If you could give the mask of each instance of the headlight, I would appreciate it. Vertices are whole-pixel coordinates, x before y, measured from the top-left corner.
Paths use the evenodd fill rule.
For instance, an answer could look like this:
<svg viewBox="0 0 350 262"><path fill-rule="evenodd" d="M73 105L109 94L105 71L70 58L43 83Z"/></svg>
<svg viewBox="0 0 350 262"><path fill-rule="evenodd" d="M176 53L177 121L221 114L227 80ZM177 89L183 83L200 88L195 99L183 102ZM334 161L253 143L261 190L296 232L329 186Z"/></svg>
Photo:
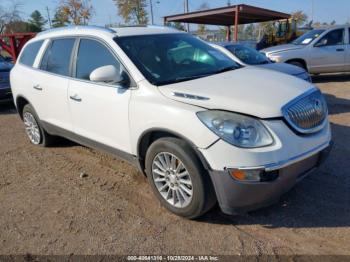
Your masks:
<svg viewBox="0 0 350 262"><path fill-rule="evenodd" d="M273 61L277 63L281 61L281 57L276 55L276 56L273 55L269 55L268 58Z"/></svg>
<svg viewBox="0 0 350 262"><path fill-rule="evenodd" d="M212 131L221 138L227 142L238 147L251 148L267 146L273 144L273 138L263 124L258 120L254 118L234 113L222 111L214 110L209 110L207 111L202 111L197 113L197 115L202 122Z"/></svg>

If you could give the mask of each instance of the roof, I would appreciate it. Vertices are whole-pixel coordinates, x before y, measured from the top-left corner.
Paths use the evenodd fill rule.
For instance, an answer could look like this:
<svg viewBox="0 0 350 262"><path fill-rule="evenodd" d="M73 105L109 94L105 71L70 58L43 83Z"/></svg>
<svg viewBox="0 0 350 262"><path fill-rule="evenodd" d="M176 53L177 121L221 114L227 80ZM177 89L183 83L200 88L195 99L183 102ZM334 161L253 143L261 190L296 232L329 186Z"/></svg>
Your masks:
<svg viewBox="0 0 350 262"><path fill-rule="evenodd" d="M175 33L184 32L170 27L160 26L155 26L149 25L147 26L136 26L124 27L112 28L116 33L117 36L121 36L140 35L161 34Z"/></svg>
<svg viewBox="0 0 350 262"><path fill-rule="evenodd" d="M173 15L164 17L164 22L181 22L201 24L221 25L230 26L235 24L235 16L237 10L239 13L239 19L238 24L245 24L262 22L276 20L287 19L291 17L290 14L280 12L248 5L240 4L241 5L236 5L218 8L199 11L182 14Z"/></svg>
<svg viewBox="0 0 350 262"><path fill-rule="evenodd" d="M103 35L112 37L119 36L142 35L151 34L174 33L179 33L180 31L169 27L159 26L135 26L125 27L109 28L97 26L68 26L47 30L42 32L37 35L36 39L43 39L51 37L63 36L74 35Z"/></svg>

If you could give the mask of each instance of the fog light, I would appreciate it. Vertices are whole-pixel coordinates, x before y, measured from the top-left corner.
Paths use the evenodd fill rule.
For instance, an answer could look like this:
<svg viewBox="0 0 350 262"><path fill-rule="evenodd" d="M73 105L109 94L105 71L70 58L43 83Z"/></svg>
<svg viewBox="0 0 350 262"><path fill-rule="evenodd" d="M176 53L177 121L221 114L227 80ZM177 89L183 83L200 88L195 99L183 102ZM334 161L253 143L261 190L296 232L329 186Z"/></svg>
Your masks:
<svg viewBox="0 0 350 262"><path fill-rule="evenodd" d="M261 169L244 170L236 169L230 169L229 172L232 177L236 180L242 181L259 182L269 182L277 179L279 174L278 170L269 172L267 172Z"/></svg>

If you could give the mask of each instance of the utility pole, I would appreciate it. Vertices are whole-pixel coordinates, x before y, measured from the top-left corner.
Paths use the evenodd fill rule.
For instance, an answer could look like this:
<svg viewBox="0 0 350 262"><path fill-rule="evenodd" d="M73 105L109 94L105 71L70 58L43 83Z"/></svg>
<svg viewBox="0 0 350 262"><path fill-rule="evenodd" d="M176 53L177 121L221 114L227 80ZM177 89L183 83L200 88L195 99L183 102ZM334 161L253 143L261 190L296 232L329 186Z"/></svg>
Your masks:
<svg viewBox="0 0 350 262"><path fill-rule="evenodd" d="M184 0L184 13L188 13L189 11L189 5L188 0ZM189 24L188 22L186 25L187 32L189 32L190 31Z"/></svg>
<svg viewBox="0 0 350 262"><path fill-rule="evenodd" d="M313 22L314 20L314 0L311 0L312 4L311 2L312 5L312 7L311 14L312 12L311 18Z"/></svg>
<svg viewBox="0 0 350 262"><path fill-rule="evenodd" d="M154 21L153 8L153 3L152 2L154 1L150 0L150 5L151 19L151 24L154 25Z"/></svg>
<svg viewBox="0 0 350 262"><path fill-rule="evenodd" d="M46 6L46 8L48 19L50 30L52 28L52 24L50 16L50 12L48 6Z"/></svg>

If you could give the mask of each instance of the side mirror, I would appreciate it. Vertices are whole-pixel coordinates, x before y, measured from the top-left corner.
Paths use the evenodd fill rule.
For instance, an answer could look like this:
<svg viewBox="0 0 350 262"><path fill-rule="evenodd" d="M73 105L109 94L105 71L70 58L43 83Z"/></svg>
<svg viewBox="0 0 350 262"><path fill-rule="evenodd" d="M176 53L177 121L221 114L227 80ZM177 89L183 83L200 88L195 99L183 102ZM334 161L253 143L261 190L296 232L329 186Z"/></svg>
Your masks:
<svg viewBox="0 0 350 262"><path fill-rule="evenodd" d="M92 71L89 77L91 81L96 82L100 82L112 84L125 84L127 81L127 76L124 72L120 73L113 65L106 65L108 66L103 66L96 69Z"/></svg>

